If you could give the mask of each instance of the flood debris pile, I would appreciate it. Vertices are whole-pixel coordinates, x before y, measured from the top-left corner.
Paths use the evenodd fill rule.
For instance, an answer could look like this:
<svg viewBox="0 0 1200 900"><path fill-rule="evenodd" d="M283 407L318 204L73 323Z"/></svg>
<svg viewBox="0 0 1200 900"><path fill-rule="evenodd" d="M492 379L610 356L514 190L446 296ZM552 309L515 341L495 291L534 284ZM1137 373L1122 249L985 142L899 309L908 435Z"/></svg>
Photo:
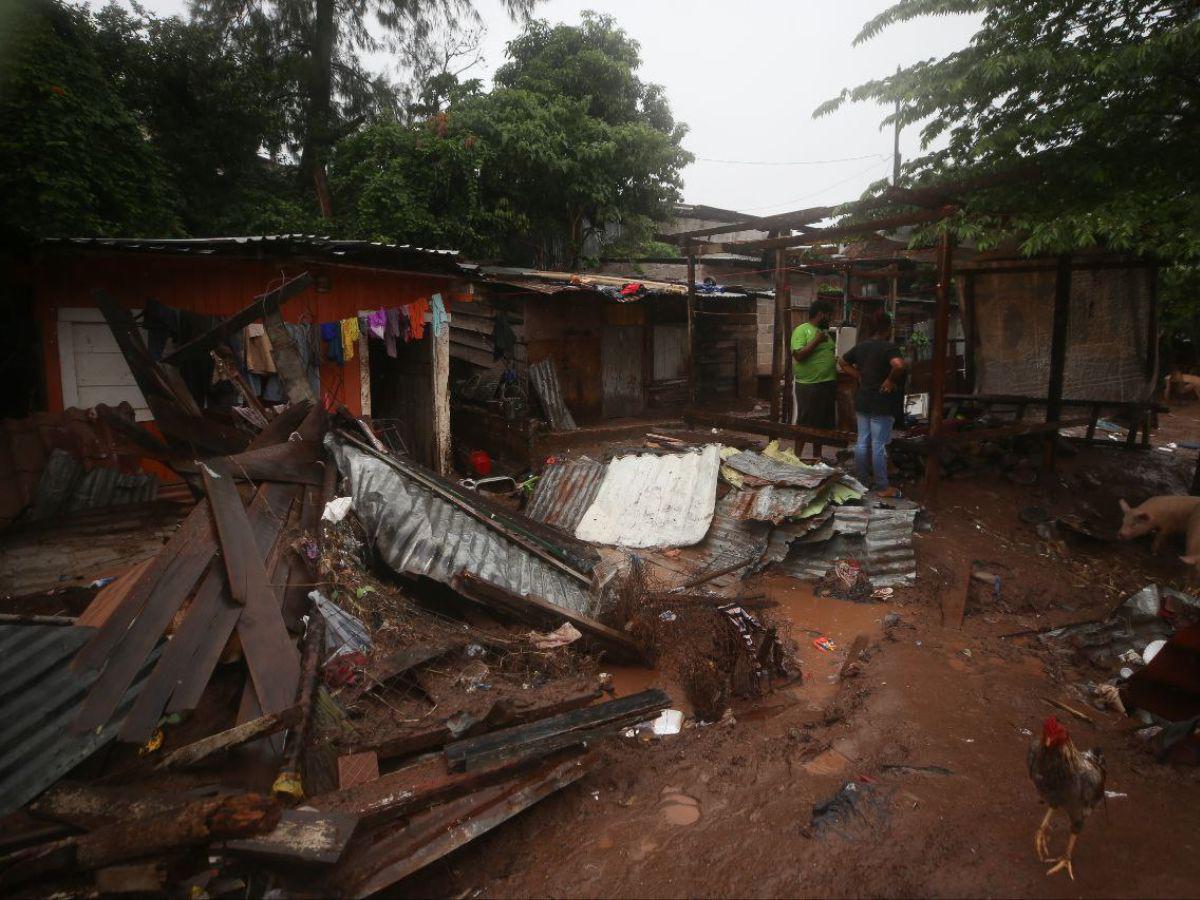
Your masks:
<svg viewBox="0 0 1200 900"><path fill-rule="evenodd" d="M1162 761L1200 764L1200 598L1152 583L1126 598L1108 618L1066 626L1038 634L1039 641L1068 662L1080 665L1094 676L1075 686L1079 694L1094 706L1141 718L1144 727L1137 733Z"/></svg>

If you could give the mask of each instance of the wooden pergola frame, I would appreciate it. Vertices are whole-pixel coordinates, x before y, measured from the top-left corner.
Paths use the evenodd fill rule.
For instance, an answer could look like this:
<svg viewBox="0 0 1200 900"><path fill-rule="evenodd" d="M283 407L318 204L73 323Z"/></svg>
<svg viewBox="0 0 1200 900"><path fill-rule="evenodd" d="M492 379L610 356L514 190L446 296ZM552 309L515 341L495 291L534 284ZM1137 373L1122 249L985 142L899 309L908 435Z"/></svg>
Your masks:
<svg viewBox="0 0 1200 900"><path fill-rule="evenodd" d="M910 225L937 223L959 211L959 198L976 190L1029 178L1037 166L1028 166L1014 171L915 190L891 188L880 197L836 207L818 207L657 237L682 247L688 260L688 307L690 324L696 296L695 281L696 258L709 254L775 251L775 328L772 363L771 424L774 430L781 417L787 357L783 335L790 303L789 267L786 260L787 250ZM1077 260L1065 254L1052 261L1016 260L1009 264L990 265L976 261L955 266L953 241L946 231L939 236L936 257L937 278L929 416L930 438L921 445L926 448L925 495L931 496L941 479L939 449L947 444L943 418L945 408L952 276L964 274L962 305L972 341L974 337L974 274L1011 274L1054 270L1055 288L1045 423L1035 431L1045 435L1044 466L1053 466L1062 411L1072 269L1129 268L1131 261ZM858 215L895 204L918 206L919 210L824 228L815 228L813 224L841 212ZM744 241L718 242L699 239L746 230L770 231L768 238ZM988 439L996 429L987 429L977 439ZM691 378L691 345L689 328L689 382ZM954 443L970 441L965 432ZM1200 464L1195 478L1200 491ZM786 230L797 230L798 234L782 234ZM690 394L695 401L694 382Z"/></svg>

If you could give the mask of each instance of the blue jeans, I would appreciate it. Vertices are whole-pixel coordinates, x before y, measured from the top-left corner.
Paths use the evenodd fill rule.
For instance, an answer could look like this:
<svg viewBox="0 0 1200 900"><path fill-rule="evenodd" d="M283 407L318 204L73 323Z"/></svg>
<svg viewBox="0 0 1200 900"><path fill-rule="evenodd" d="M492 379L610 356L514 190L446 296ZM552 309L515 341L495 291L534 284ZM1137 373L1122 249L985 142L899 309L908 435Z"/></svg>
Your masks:
<svg viewBox="0 0 1200 900"><path fill-rule="evenodd" d="M876 416L871 416L856 413L858 434L855 449L855 462L859 478L866 486L882 490L889 486L886 448L891 438L894 419L892 414ZM872 469L874 473L873 485L871 477Z"/></svg>

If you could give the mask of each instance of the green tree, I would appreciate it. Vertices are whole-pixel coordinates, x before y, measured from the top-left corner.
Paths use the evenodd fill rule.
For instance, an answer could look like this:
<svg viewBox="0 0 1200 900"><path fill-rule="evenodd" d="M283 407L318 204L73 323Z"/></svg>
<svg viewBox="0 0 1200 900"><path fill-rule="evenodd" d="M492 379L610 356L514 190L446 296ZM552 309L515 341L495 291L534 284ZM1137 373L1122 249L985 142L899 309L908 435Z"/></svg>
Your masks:
<svg viewBox="0 0 1200 900"><path fill-rule="evenodd" d="M1200 211L1195 172L1200 133L1200 3L1183 0L900 0L865 25L855 43L865 42L892 24L922 17L962 13L983 14L982 25L967 46L941 59L923 61L846 91L817 110L816 115L830 113L846 101L898 104L901 126L920 125L924 153L904 166L907 182L916 183L1008 169L1020 163L1037 162L1039 174L1029 181L972 195L953 228L986 244L1016 238L1027 253L1056 252L1097 245L1176 260L1200 256Z"/></svg>
<svg viewBox="0 0 1200 900"><path fill-rule="evenodd" d="M232 40L215 28L175 17L162 19L111 4L96 14L96 51L112 83L169 170L179 198L179 215L188 234L206 235L304 229L313 219L295 186L292 167L279 162L288 133L279 100L286 96L287 86L276 74L271 47Z"/></svg>
<svg viewBox="0 0 1200 900"><path fill-rule="evenodd" d="M654 222L666 220L679 196L681 168L692 158L680 145L686 128L674 122L660 88L640 82L638 46L609 18L586 14L580 27L533 22L509 47L510 62L497 73L495 89L486 94L455 83L437 84L430 119L407 128L378 124L341 143L330 169L338 202L357 209L353 230L371 229L372 222L394 240L429 240L422 234L441 234L466 252L544 266L577 266L592 235L614 245L634 245L649 236ZM455 221L437 225L436 220L450 214Z"/></svg>
<svg viewBox="0 0 1200 900"><path fill-rule="evenodd" d="M165 166L107 77L95 48L96 32L87 12L52 0L4 0L0 5L0 150L0 194L3 198L2 224L7 232L23 236L179 234L175 195Z"/></svg>
<svg viewBox="0 0 1200 900"><path fill-rule="evenodd" d="M362 53L385 50L395 52L424 44L435 29L455 30L464 21L479 21L472 0L354 0L345 4L332 0L192 0L195 17L227 31L236 41L271 47L275 69L288 86L286 102L280 103L289 120L290 145L299 157L299 171L304 183L314 188L324 218L333 217L332 201L326 183L326 163L336 142L380 116L399 114L396 89L385 79L364 69ZM527 16L537 0L502 0L505 7L512 16Z"/></svg>

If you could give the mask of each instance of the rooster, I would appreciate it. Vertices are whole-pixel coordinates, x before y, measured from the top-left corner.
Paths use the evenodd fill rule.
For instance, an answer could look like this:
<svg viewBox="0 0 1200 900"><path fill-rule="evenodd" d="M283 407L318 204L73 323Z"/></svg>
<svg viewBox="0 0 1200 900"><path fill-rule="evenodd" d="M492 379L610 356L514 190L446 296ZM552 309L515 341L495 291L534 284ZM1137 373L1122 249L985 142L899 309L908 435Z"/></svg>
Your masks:
<svg viewBox="0 0 1200 900"><path fill-rule="evenodd" d="M1064 869L1074 881L1072 858L1078 837L1088 816L1105 795L1105 772L1101 750L1097 748L1081 753L1074 745L1066 729L1053 715L1044 721L1042 735L1031 743L1028 759L1029 773L1041 797L1050 806L1035 835L1035 847L1040 861L1056 863L1046 874L1052 875ZM1071 831L1065 854L1058 858L1051 857L1048 848L1048 838L1051 821L1056 810L1061 810L1070 819Z"/></svg>

